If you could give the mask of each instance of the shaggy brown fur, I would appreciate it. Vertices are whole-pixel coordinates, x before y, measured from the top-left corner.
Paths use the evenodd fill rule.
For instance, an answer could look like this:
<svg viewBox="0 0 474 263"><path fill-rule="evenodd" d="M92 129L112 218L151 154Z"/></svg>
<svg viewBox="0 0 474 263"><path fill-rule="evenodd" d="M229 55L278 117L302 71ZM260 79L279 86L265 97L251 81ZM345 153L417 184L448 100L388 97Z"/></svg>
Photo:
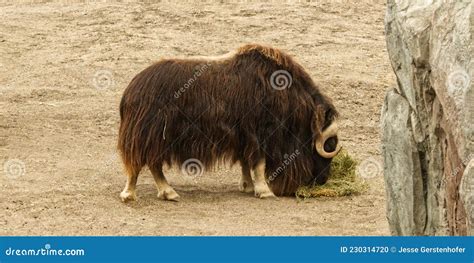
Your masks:
<svg viewBox="0 0 474 263"><path fill-rule="evenodd" d="M197 158L208 168L221 160L234 162L240 162L253 168L264 158L266 166L265 173L271 188L276 195L293 195L299 186L326 181L331 160L320 157L315 151L314 142L324 128L332 122L337 114L333 105L327 97L323 95L305 70L288 55L277 49L258 45L246 45L239 48L236 53L229 57L216 60L196 59L164 59L150 66L135 76L125 91L120 106L121 121L118 144L124 164L129 172L138 171L147 164L151 169L161 169L163 164L181 164L189 158ZM270 81L272 73L278 70L286 70L292 75L292 84L289 88L278 90L272 88ZM324 148L334 148L335 140L329 140ZM296 153L296 158L288 158Z"/></svg>

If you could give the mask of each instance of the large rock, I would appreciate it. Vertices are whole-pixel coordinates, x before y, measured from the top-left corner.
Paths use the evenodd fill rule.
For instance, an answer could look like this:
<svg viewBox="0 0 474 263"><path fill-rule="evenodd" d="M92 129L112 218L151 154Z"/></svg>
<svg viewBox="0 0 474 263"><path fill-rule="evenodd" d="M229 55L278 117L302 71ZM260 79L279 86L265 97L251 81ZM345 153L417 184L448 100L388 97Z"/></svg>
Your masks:
<svg viewBox="0 0 474 263"><path fill-rule="evenodd" d="M474 189L474 165L473 161L474 135L474 102L473 77L474 67L471 58L474 53L473 41L474 31L474 6L471 0L444 1L440 0L388 0L385 26L388 52L398 85L387 93L382 111L382 121L384 169L387 192L387 213L391 232L395 235L473 235Z"/></svg>

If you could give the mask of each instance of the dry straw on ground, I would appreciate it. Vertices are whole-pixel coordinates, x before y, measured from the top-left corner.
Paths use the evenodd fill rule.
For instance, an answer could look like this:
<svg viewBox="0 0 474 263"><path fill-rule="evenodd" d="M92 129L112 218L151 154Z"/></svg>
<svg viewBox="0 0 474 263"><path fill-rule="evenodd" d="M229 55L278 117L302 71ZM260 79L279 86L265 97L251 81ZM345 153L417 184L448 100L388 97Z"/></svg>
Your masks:
<svg viewBox="0 0 474 263"><path fill-rule="evenodd" d="M335 197L355 195L361 194L366 190L368 186L356 173L357 162L345 151L341 151L333 160L331 164L331 169L329 178L326 184L309 187L305 186L298 189L295 195L299 198L322 197L320 196L331 197Z"/></svg>

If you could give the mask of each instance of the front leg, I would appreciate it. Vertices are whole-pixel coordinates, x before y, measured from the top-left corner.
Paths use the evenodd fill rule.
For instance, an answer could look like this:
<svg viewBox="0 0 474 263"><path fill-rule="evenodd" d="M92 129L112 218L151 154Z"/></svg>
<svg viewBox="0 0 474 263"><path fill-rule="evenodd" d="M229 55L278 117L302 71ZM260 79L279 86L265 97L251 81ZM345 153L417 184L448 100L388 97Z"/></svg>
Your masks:
<svg viewBox="0 0 474 263"><path fill-rule="evenodd" d="M241 162L242 170L242 175L239 184L239 189L241 192L248 193L254 192L254 184L252 180L251 174L251 170L247 162Z"/></svg>
<svg viewBox="0 0 474 263"><path fill-rule="evenodd" d="M255 196L256 196L263 199L268 198L274 198L275 196L271 190L270 189L266 181L265 174L265 162L261 161L256 167L253 171L254 172L254 176L255 182L254 181L255 192Z"/></svg>

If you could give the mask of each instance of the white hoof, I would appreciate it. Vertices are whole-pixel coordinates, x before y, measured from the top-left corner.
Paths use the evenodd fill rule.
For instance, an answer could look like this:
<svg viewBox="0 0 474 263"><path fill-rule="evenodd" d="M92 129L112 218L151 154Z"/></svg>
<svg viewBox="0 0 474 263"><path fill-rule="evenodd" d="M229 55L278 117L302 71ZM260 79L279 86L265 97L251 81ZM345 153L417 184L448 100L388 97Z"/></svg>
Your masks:
<svg viewBox="0 0 474 263"><path fill-rule="evenodd" d="M277 197L270 191L267 192L259 193L255 193L256 196L261 199L269 199L271 198L272 199Z"/></svg>
<svg viewBox="0 0 474 263"><path fill-rule="evenodd" d="M276 198L276 197L271 190L267 187L256 187L255 190L255 196L261 199Z"/></svg>
<svg viewBox="0 0 474 263"><path fill-rule="evenodd" d="M180 196L177 194L173 188L170 187L158 192L158 198L165 200L175 201L179 201Z"/></svg>
<svg viewBox="0 0 474 263"><path fill-rule="evenodd" d="M239 190L244 193L250 193L254 192L254 187L253 182L249 182L244 180L241 180L239 183Z"/></svg>
<svg viewBox="0 0 474 263"><path fill-rule="evenodd" d="M133 201L137 200L136 194L134 192L130 191L127 191L125 190L120 193L120 197L123 203L124 202Z"/></svg>

